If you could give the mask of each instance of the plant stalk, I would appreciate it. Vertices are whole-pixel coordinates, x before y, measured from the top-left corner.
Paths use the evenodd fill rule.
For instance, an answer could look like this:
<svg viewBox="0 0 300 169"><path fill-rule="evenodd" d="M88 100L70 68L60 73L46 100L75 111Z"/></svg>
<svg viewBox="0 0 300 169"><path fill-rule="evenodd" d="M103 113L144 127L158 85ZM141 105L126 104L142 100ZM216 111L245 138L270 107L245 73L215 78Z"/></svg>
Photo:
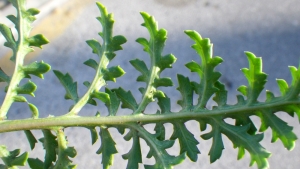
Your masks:
<svg viewBox="0 0 300 169"><path fill-rule="evenodd" d="M195 120L200 119L209 118L215 116L223 115L225 119L232 114L239 113L249 113L254 114L257 110L268 109L272 107L282 107L293 104L300 104L300 100L294 101L287 101L283 102L279 100L267 103L257 103L252 105L248 107L237 105L228 106L227 108L209 110L205 109L198 111L192 111L185 110L178 112L174 113L160 114L142 114L130 115L118 116L96 117L65 116L52 117L36 119L9 120L7 120L0 122L0 133L15 131L25 130L48 129L57 129L57 126L74 127L85 126L83 127L106 125L120 126L125 125L129 123L133 123L138 122L142 124L147 124L152 123L163 122L165 123L180 119L180 120L187 121L193 119Z"/></svg>

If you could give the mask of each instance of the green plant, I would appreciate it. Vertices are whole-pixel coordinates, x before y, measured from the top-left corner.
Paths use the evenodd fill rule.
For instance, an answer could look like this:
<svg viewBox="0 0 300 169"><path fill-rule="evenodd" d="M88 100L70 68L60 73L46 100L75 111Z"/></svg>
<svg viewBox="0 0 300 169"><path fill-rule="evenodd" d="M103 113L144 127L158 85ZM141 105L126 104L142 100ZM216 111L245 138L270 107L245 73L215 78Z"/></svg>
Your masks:
<svg viewBox="0 0 300 169"><path fill-rule="evenodd" d="M103 168L109 168L113 161L113 155L117 153L114 140L110 133L109 128L117 128L126 141L132 140L132 146L129 152L123 155L124 160L128 160L127 168L138 168L138 164L142 162L140 140L144 139L150 148L147 158L154 157L156 163L152 166L146 164L144 168L169 168L180 163L187 157L192 161L197 161L199 151L197 147L198 143L194 136L185 125L185 122L192 120L199 122L201 131L205 131L207 126L211 126L212 130L200 136L205 140L212 139L212 145L209 153L211 162L214 162L221 157L224 147L221 135L227 136L238 150L238 159L242 158L247 150L251 157L250 165L257 164L258 168L268 168L267 158L271 155L260 143L264 136L264 131L270 127L273 133L272 142L280 139L286 149L292 150L297 138L289 125L274 113L283 111L292 116L296 113L300 117L299 99L300 85L300 70L291 66L292 81L290 85L283 79L277 80L281 96L276 96L270 91L266 91L266 99L263 103L257 100L265 85L267 76L262 70L262 61L252 53L246 52L249 63L249 68L241 69L248 81L248 86L239 86L238 91L242 94L237 96L237 104L233 105L227 104L227 92L224 85L219 81L221 74L215 70L216 66L222 62L222 58L212 56L212 46L209 39L202 38L197 32L189 30L184 32L196 43L191 47L199 54L202 63L190 62L185 65L190 71L198 74L201 82L191 82L187 76L177 75L179 85L177 89L182 94L182 99L177 102L182 108L179 112L171 112L170 98L159 88L174 86L170 78L159 76L165 68L171 68L176 59L172 54L162 55L167 33L165 29L159 29L153 17L143 12L141 14L144 20L143 26L147 28L151 39L138 38L137 42L141 44L150 57L151 63L148 68L143 60L135 59L130 61L131 65L141 73L136 81L146 83L145 87L139 89L143 98L138 102L130 92L121 88L111 89L107 88L103 89L108 81L114 81L126 72L119 66L108 66L110 61L116 56L115 52L122 49L121 45L126 42L125 36L113 36L113 16L107 12L103 5L97 3L102 16L97 18L101 24L103 29L99 34L103 41L101 45L97 40L88 40L87 43L98 57L98 61L90 59L83 63L97 71L92 82L83 82L88 91L82 96L78 96L77 89L77 84L68 73L64 74L57 70L53 71L66 90L65 99L73 100L74 104L67 113L56 117L39 118L39 112L36 106L28 102L24 94L33 96L37 86L30 80L22 85L21 80L29 78L32 74L43 79L43 74L50 70L50 65L43 62L35 62L25 65L24 58L28 53L33 51L32 47L41 47L49 42L43 35L37 35L30 37L31 24L35 19L34 15L39 14L38 9L25 9L25 0L10 0L17 10L17 16L9 15L8 17L15 25L18 35L17 41L8 26L0 24L0 31L6 40L4 45L12 49L13 53L11 59L15 64L14 73L10 76L6 75L0 68L0 81L8 84L5 89L6 95L0 110L0 132L24 131L33 150L37 141L30 130L41 130L44 137L38 140L43 144L45 151L45 156L44 160L29 158L28 151L20 155L20 150L9 151L4 145L0 146L0 156L3 162L0 168L17 168L28 163L31 168L76 168L70 159L76 156L76 151L73 147L69 147L64 132L64 128L77 126L86 128L90 130L93 145L100 136L101 146L97 152L102 155ZM5 117L14 101L27 103L32 113L32 117L27 119L10 120ZM97 105L97 100L103 101L109 111L109 115L105 117L98 113L93 117L83 117L78 114L85 104ZM173 147L175 140L179 140L180 150L177 156L172 156L165 150ZM154 110L153 114L145 114L144 111L150 102L157 102L160 110ZM165 123L171 123L174 129L171 138L165 138ZM262 120L259 132L249 116L257 116ZM120 107L132 110L130 115L117 115ZM208 100L213 97L216 104L211 110L206 108ZM155 133L153 134L144 127L147 124L155 124ZM226 123L227 118L235 119L235 124ZM198 100L194 103L194 95L198 95ZM125 128L130 131L125 134ZM100 131L98 135L96 128Z"/></svg>

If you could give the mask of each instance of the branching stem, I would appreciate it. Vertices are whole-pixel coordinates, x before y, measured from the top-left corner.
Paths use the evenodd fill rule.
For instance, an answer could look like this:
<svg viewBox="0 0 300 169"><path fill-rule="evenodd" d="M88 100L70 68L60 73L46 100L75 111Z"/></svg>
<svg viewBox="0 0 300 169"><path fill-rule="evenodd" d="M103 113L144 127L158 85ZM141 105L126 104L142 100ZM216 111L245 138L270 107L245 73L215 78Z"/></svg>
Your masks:
<svg viewBox="0 0 300 169"><path fill-rule="evenodd" d="M8 88L7 93L1 107L0 112L0 121L2 118L2 120L6 119L6 115L14 100L13 100L17 93L15 90L18 86L20 82L23 78L23 74L20 69L22 67L24 60L25 55L29 52L30 48L26 48L27 46L28 45L24 45L24 36L25 28L26 24L24 24L24 20L23 19L21 10L21 6L19 5L17 10L18 28L17 26L18 32L18 36L17 47L16 51L13 51L13 55L15 55L11 58L15 58L15 68Z"/></svg>
<svg viewBox="0 0 300 169"><path fill-rule="evenodd" d="M236 112L253 113L257 110L267 109L271 107L282 107L293 104L300 104L300 100L296 101L284 101L274 101L267 103L258 103L254 104L249 107L242 106L238 105L234 106L230 106L226 108L209 110L205 109L201 110L198 112L191 112L186 110L179 112L175 113L161 114L151 114L147 115L143 114L131 115L119 116L97 117L82 117L78 116L70 117L62 116L58 117L54 117L35 119L11 120L4 121L0 123L0 133L7 132L23 130L46 129L52 129L58 126L70 127L87 126L93 126L108 125L121 126L125 124L137 122L144 124L159 122L166 122L173 121L179 119L187 121L191 119L200 119L213 116L224 115L225 118L228 115L238 113Z"/></svg>

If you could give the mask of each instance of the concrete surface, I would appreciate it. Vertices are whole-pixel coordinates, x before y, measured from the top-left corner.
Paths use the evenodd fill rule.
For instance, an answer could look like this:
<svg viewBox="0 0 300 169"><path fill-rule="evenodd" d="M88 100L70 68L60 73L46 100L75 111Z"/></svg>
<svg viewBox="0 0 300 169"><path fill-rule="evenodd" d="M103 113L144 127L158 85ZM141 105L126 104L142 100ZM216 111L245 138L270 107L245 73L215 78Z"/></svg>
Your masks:
<svg viewBox="0 0 300 169"><path fill-rule="evenodd" d="M102 2L115 17L115 34L123 34L129 41L123 46L124 50L119 52L116 58L110 65L120 65L127 73L115 83L109 83L108 87L113 88L121 85L123 88L132 90L133 94L139 99L140 95L137 89L144 85L130 81L140 74L132 68L128 61L135 58L150 59L143 51L141 46L134 41L139 37L148 37L146 29L140 26L142 19L138 11L145 11L154 16L158 22L160 27L168 30L168 38L164 54L172 53L178 58L173 70L165 70L163 76L170 76L177 86L175 73L189 75L193 81L198 79L195 75L190 73L183 65L187 62L193 60L200 61L195 51L190 48L192 41L182 31L188 29L196 30L204 37L209 37L214 45L214 55L223 57L224 61L217 69L223 73L221 81L225 82L229 91L229 103L235 104L236 87L247 83L239 69L249 66L243 51L250 51L263 58L264 64L263 70L269 75L266 89L279 93L275 79L283 78L290 82L291 78L288 67L289 65L298 66L300 53L300 20L299 16L300 4L299 0L288 0L284 1L276 0L249 1L243 0L238 1L228 0L221 1L213 0L209 1L193 0L158 0L146 1L102 0ZM78 0L67 1L38 22L33 31L45 34L52 42L41 50L37 49L36 53L29 56L27 61L42 60L52 65L52 69L70 73L78 83L80 96L84 93L85 87L81 85L83 81L92 79L94 71L81 64L89 58L96 58L84 41L92 38L100 39L97 35L101 28L95 17L99 16L99 12L93 0L82 1ZM230 168L236 169L247 168L250 160L248 154L241 160L237 161L237 150L232 148L232 144L224 136L225 148L221 159L210 165L208 154L212 142L201 140L198 124L191 122L186 124L192 129L196 139L200 142L199 146L201 153L197 162L193 163L188 160L174 168L207 168L211 169ZM66 113L72 102L63 100L64 90L52 72L46 74L44 80L33 78L39 87L36 93L36 97L29 100L39 107L42 118L49 114L58 115ZM91 147L89 132L84 129L66 129L70 145L78 149L78 156L73 161L81 168L102 168L101 157L95 154L100 145L99 141ZM295 149L289 153L278 140L275 144L270 144L271 133L269 129L262 144L273 154L269 159L271 169L296 169L300 164L298 158L300 154L299 141L297 141ZM21 146L23 151L29 149L23 134L17 132L1 134L0 144L6 144L11 149ZM112 135L116 137L117 146L119 153L115 157L114 169L126 167L126 162L122 159L121 155L128 152L129 146L116 131L112 129ZM14 119L18 117L27 118L30 114L26 105L15 103L11 110L9 118ZM98 107L86 106L81 113L82 116L93 115L98 111L106 115L106 109L102 105ZM175 111L180 108L175 103L181 97L174 87L170 89L163 89L172 99L172 106ZM13 65L4 60L9 57L6 49L0 46L0 51L3 56L0 61L1 66L5 71L10 72ZM279 113L290 125L295 126L295 133L300 137L300 129L298 119ZM33 157L43 158L43 152L40 144L32 153ZM143 158L144 163L153 163L154 159L147 161L146 156L148 149L143 141L144 148ZM167 124L168 130L167 138L172 134L171 127ZM35 131L37 138L41 137L40 131ZM146 110L150 111L156 106L153 104ZM125 114L130 112L125 110L119 114ZM260 119L254 118L259 123ZM4 98L2 92L0 98Z"/></svg>

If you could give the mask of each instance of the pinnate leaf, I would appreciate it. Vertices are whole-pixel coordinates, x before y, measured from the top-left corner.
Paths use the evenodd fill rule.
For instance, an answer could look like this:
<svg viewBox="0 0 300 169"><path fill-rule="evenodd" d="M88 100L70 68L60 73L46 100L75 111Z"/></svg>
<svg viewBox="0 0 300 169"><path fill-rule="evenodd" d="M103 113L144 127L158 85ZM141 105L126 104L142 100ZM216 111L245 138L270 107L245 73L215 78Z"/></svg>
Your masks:
<svg viewBox="0 0 300 169"><path fill-rule="evenodd" d="M122 156L123 159L128 160L127 166L126 169L138 169L138 164L141 163L142 163L142 156L141 152L140 141L137 132L134 130L130 130L130 132L123 138L127 141L130 141L128 140L132 139L132 147L129 152L123 155Z"/></svg>
<svg viewBox="0 0 300 169"><path fill-rule="evenodd" d="M177 122L173 122L174 130L174 131L170 139L173 140L177 139L179 140L180 148L180 154L182 154L186 152L187 156L191 159L189 160L196 162L198 158L198 154L200 154L200 152L197 147L197 146L199 143L194 137L194 135L188 130L183 122L179 121Z"/></svg>
<svg viewBox="0 0 300 169"><path fill-rule="evenodd" d="M196 108L197 109L201 108L205 108L206 105L208 100L210 99L212 95L218 91L218 89L215 85L216 81L217 82L221 75L221 73L214 71L215 67L220 64L223 60L219 57L212 57L212 44L211 44L209 39L205 38L204 40L196 31L186 30L185 33L196 43L192 45L192 48L197 52L201 59L201 65L193 61L186 64L186 67L192 72L197 72L200 78L200 84L199 84L195 82L192 83L195 91L199 96L198 98L198 102Z"/></svg>
<svg viewBox="0 0 300 169"><path fill-rule="evenodd" d="M56 161L56 157L57 153L58 145L56 138L57 137L53 135L50 130L42 130L44 137L38 140L42 143L44 148L46 152L45 155L44 168L48 168L53 165L51 164Z"/></svg>
<svg viewBox="0 0 300 169"><path fill-rule="evenodd" d="M175 165L180 163L184 160L185 156L185 154L183 153L177 156L173 156L168 154L166 150L174 145L174 140L158 140L157 136L162 133L154 134L152 134L147 131L142 127L137 125L131 125L132 128L138 131L139 135L139 137L144 139L151 150L148 152L147 157L148 158L154 157L156 162L155 165L145 165L145 169L160 169L158 168L170 169Z"/></svg>
<svg viewBox="0 0 300 169"><path fill-rule="evenodd" d="M173 54L168 54L164 56L162 54L165 44L167 37L167 31L164 29L158 29L158 25L153 16L151 16L145 12L141 12L144 22L142 26L146 27L150 35L150 39L148 40L144 38L139 38L135 41L143 46L144 51L148 53L150 57L151 63L149 69L147 68L146 64L142 61L138 59L132 60L130 62L134 68L142 74L137 78L137 81L144 82L146 83L146 87L139 88L139 90L143 96L141 101L138 107L139 113L144 111L147 105L151 102L155 101L155 98L162 98L166 96L163 91L156 89L159 87L166 87L174 85L170 78L161 78L160 73L166 68L171 68L173 63L177 60Z"/></svg>
<svg viewBox="0 0 300 169"><path fill-rule="evenodd" d="M76 167L77 166L71 163L73 162L69 159L71 158L74 158L77 154L76 149L75 151L74 147L69 147L67 146L67 142L66 138L62 129L58 129L57 132L57 141L58 145L57 152L57 160L55 164L52 169L75 169Z"/></svg>
<svg viewBox="0 0 300 169"><path fill-rule="evenodd" d="M101 146L96 153L98 154L102 154L102 161L103 167L104 169L108 169L110 165L114 164L113 163L113 155L117 153L118 152L115 146L116 143L114 141L109 132L107 128L101 127L100 126L100 131L99 135L101 138Z"/></svg>
<svg viewBox="0 0 300 169"><path fill-rule="evenodd" d="M201 135L201 136L204 140L213 139L211 148L209 152L210 160L211 163L215 162L215 161L221 157L224 147L222 138L221 133L219 126L215 125L211 131L211 132Z"/></svg>
<svg viewBox="0 0 300 169"><path fill-rule="evenodd" d="M215 124L218 124L222 133L226 135L232 142L234 146L234 147L238 147L238 159L240 159L244 156L245 152L245 148L250 154L251 158L250 166L251 166L255 163L257 163L258 168L262 169L264 168L268 168L269 166L267 159L271 154L264 149L260 144L259 142L263 139L263 134L251 135L247 132L249 129L250 125L242 126L235 126L228 124L221 120L215 119L214 120Z"/></svg>
<svg viewBox="0 0 300 169"><path fill-rule="evenodd" d="M250 103L256 102L259 95L264 88L264 86L266 82L267 76L266 74L262 72L262 63L261 58L257 58L254 54L249 52L245 52L249 62L249 69L247 68L243 68L242 71L247 79L248 81L248 87L246 86L242 86L238 88L238 92L239 90L243 95L247 97L247 102Z"/></svg>
<svg viewBox="0 0 300 169"><path fill-rule="evenodd" d="M293 127L290 126L284 121L279 118L269 110L270 111L266 110L259 114L262 122L260 130L262 132L266 130L269 126L272 130L272 142L273 142L277 141L278 137L282 142L283 144L286 149L291 150L293 149L295 145L295 141L297 140L297 136L292 132Z"/></svg>
<svg viewBox="0 0 300 169"><path fill-rule="evenodd" d="M107 10L106 9L101 3L97 2L96 3L101 13L101 17L97 17L97 18L100 22L102 24L103 30L103 31L98 34L103 38L103 39L106 44L107 42L107 51L106 56L108 60L112 60L115 56L116 55L114 52L122 49L121 45L125 43L127 41L125 37L120 35L114 36L112 36L114 19L112 14L108 14ZM99 45L96 45L97 48L99 48ZM93 47L93 51L95 50Z"/></svg>

